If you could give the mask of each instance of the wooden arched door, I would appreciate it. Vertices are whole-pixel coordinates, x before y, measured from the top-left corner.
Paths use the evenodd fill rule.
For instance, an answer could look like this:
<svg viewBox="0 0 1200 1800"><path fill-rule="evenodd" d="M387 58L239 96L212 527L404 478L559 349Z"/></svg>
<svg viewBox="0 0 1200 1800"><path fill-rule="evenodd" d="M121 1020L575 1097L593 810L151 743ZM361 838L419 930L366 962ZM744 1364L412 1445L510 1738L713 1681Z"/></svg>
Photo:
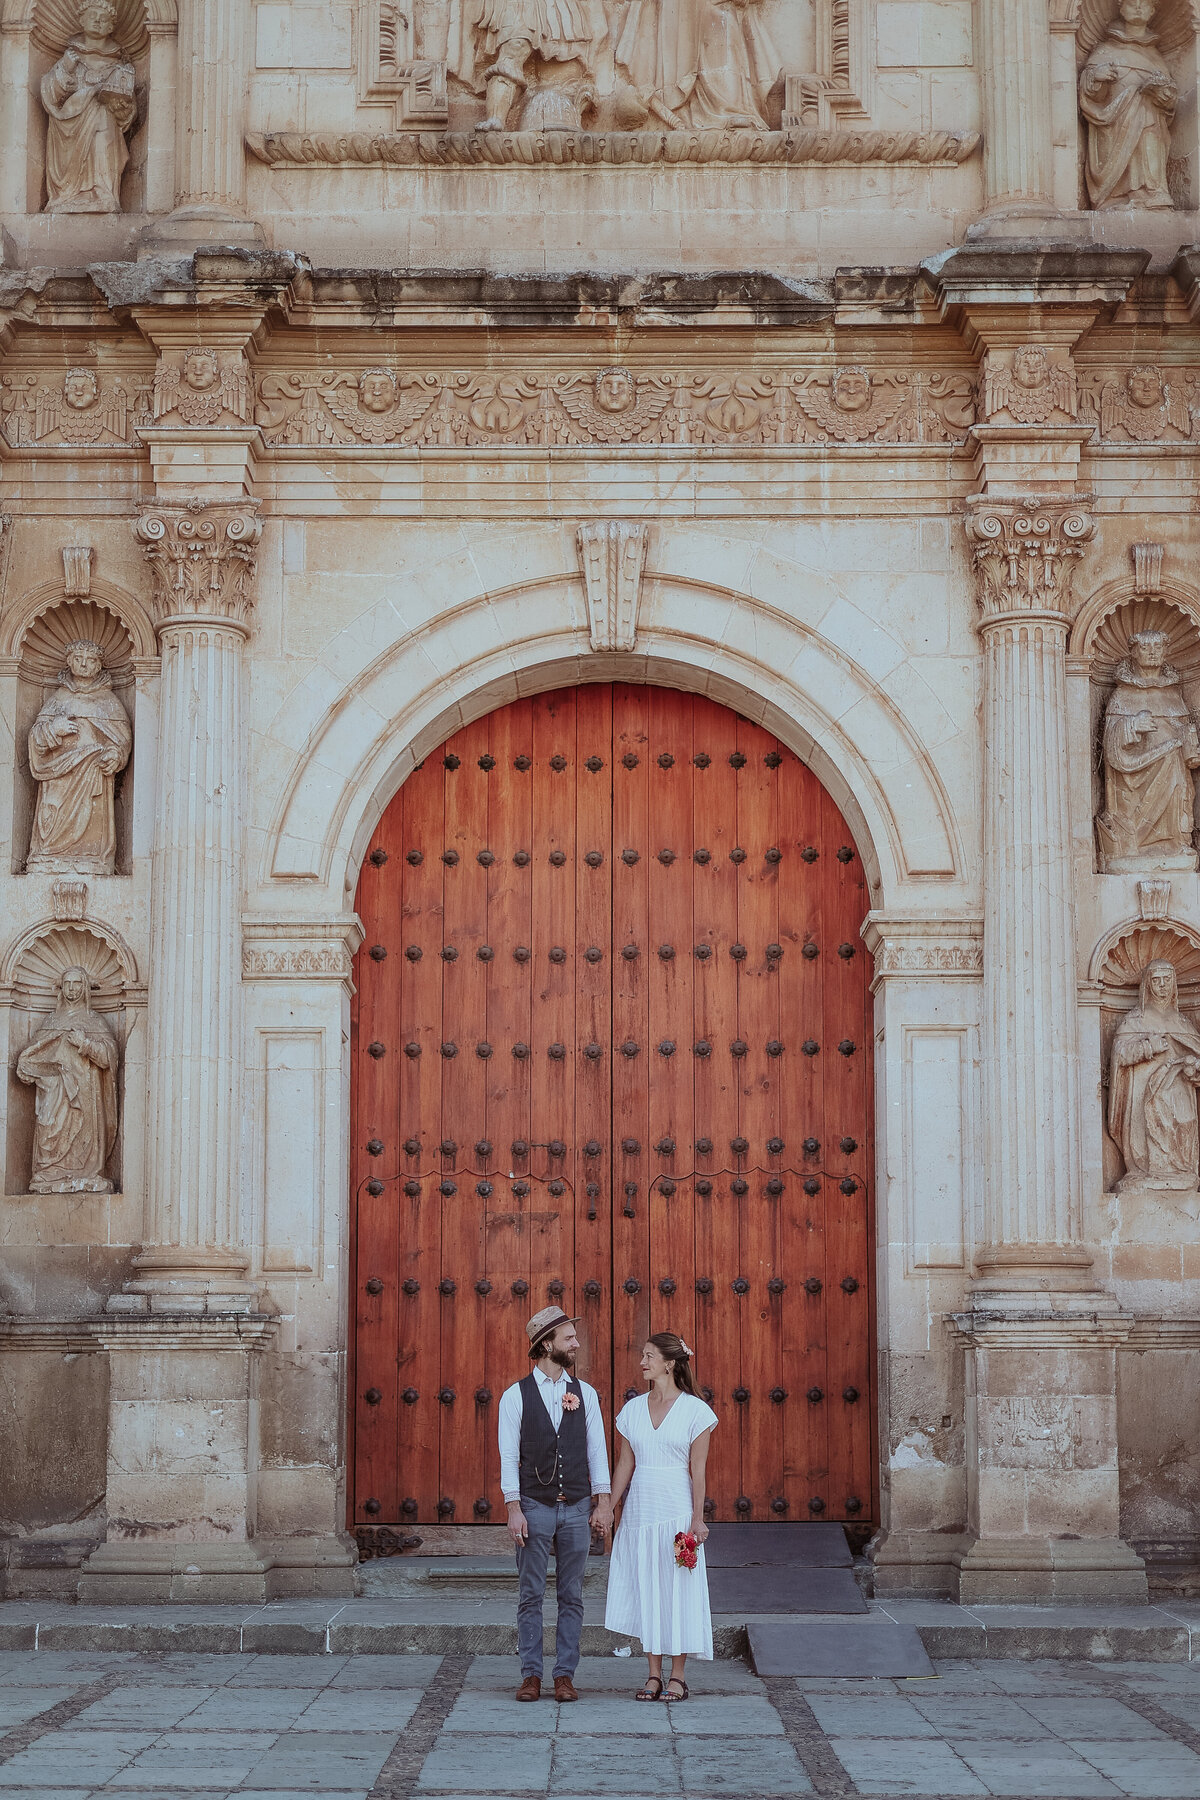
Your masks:
<svg viewBox="0 0 1200 1800"><path fill-rule="evenodd" d="M514 702L456 733L412 774L384 813L363 864L356 904L365 929L352 1012L353 1524L360 1527L500 1519L496 1409L503 1386L526 1371L524 1320L553 1299L582 1316L583 1372L599 1389L610 1421L627 1390L641 1388L637 1357L650 1330L676 1329L694 1347L696 1373L720 1416L709 1468L716 1519L870 1519L874 1510L870 1230L872 1153L870 959L858 934L869 896L847 823L811 771L770 734L710 700L668 689L600 683Z"/></svg>

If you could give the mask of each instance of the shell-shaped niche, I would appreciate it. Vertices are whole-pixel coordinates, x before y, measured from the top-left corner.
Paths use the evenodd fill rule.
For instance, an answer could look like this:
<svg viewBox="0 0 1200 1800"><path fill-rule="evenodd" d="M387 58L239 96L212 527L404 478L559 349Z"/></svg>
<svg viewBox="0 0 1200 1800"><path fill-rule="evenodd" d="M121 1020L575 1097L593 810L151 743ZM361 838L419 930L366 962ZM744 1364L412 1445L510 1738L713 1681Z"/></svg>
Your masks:
<svg viewBox="0 0 1200 1800"><path fill-rule="evenodd" d="M1179 987L1180 1002L1189 1006L1200 1004L1200 944L1168 924L1149 923L1133 928L1108 950L1101 971L1101 979L1106 999L1116 1004L1136 1002L1141 976L1147 965L1154 960L1168 960L1175 966Z"/></svg>
<svg viewBox="0 0 1200 1800"><path fill-rule="evenodd" d="M21 676L46 684L54 682L63 668L68 645L82 639L90 639L100 647L105 669L120 683L132 677L133 642L125 625L113 611L93 602L70 601L52 606L31 621L22 636L19 667Z"/></svg>
<svg viewBox="0 0 1200 1800"><path fill-rule="evenodd" d="M72 37L78 35L81 29L78 0L36 0L31 38L39 47L55 58L61 55ZM149 48L145 0L116 0L116 17L113 34L128 58L135 59L143 55Z"/></svg>
<svg viewBox="0 0 1200 1800"><path fill-rule="evenodd" d="M1200 635L1194 622L1179 608L1160 598L1133 599L1116 607L1099 623L1092 640L1092 679L1107 686L1115 683L1119 663L1128 656L1131 637L1138 633L1152 631L1165 633L1168 641L1166 659L1179 673L1185 687L1200 680Z"/></svg>
<svg viewBox="0 0 1200 1800"><path fill-rule="evenodd" d="M97 1012L116 1011L124 1005L125 972L117 952L103 937L84 927L65 926L50 930L30 943L19 958L14 974L13 1004L36 1013L52 1011L57 1003L59 984L66 968L83 967L92 982L91 1004Z"/></svg>

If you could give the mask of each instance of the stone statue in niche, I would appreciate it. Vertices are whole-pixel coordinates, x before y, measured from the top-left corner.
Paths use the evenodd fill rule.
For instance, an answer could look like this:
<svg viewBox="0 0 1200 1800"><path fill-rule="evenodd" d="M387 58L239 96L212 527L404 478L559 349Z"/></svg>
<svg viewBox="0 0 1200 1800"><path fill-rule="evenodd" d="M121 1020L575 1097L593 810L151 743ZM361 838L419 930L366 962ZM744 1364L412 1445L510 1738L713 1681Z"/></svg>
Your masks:
<svg viewBox="0 0 1200 1800"><path fill-rule="evenodd" d="M1131 635L1128 655L1118 666L1115 685L1106 707L1102 748L1105 777L1105 809L1095 821L1104 872L1119 873L1151 868L1195 869L1198 863L1193 843L1194 815L1194 770L1200 767L1200 736L1181 689L1179 673L1165 661L1166 634L1148 630Z"/></svg>
<svg viewBox="0 0 1200 1800"><path fill-rule="evenodd" d="M591 10L584 0L451 0L447 64L449 72L473 92L484 96L485 115L475 128L480 131L501 131L509 128L510 116L520 100L520 129L579 131L585 113L595 100L592 72L594 33Z"/></svg>
<svg viewBox="0 0 1200 1800"><path fill-rule="evenodd" d="M1200 1035L1179 1011L1176 968L1169 960L1150 961L1141 975L1137 1007L1123 1019L1115 1034L1111 1056L1108 1125L1124 1159L1126 1172L1115 1185L1117 1193L1143 1189L1195 1193L1200 1172L1200 1128L1197 1105L1197 1087L1200 1083Z"/></svg>
<svg viewBox="0 0 1200 1800"><path fill-rule="evenodd" d="M657 0L631 0L613 51L617 69L653 115L671 129L767 128L766 98L781 76L781 59L760 16L762 0Z"/></svg>
<svg viewBox="0 0 1200 1800"><path fill-rule="evenodd" d="M91 1007L91 978L81 966L66 968L59 982L59 1002L53 1014L45 1020L17 1061L17 1078L37 1088L30 1192L39 1193L111 1193L112 1183L105 1171L115 1143L117 1127L116 1074L119 1057L116 1042L106 1022Z"/></svg>
<svg viewBox="0 0 1200 1800"><path fill-rule="evenodd" d="M41 100L48 116L46 154L47 212L108 213L120 211L120 181L129 158L126 136L136 122L135 71L112 34L117 21L114 0L85 0L79 9L80 30L41 82Z"/></svg>
<svg viewBox="0 0 1200 1800"><path fill-rule="evenodd" d="M42 706L31 729L28 744L30 769L39 790L27 867L28 872L113 874L116 846L114 806L115 777L127 764L133 742L129 716L112 688L99 645L88 639L69 644L58 687Z"/></svg>
<svg viewBox="0 0 1200 1800"><path fill-rule="evenodd" d="M1178 90L1151 28L1157 8L1154 0L1120 0L1118 15L1086 60L1079 78L1079 106L1087 126L1086 181L1091 206L1096 209L1123 207L1170 209L1173 205L1167 180L1171 125L1178 99Z"/></svg>

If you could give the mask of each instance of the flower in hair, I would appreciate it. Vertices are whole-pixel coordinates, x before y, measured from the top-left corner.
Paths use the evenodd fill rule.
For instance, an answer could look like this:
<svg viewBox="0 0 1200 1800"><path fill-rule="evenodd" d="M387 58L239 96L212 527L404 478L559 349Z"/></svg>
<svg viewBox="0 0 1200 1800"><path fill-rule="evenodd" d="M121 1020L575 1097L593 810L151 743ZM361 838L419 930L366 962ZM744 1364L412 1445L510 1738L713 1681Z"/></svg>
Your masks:
<svg viewBox="0 0 1200 1800"><path fill-rule="evenodd" d="M681 1339L679 1340L682 1353L687 1357L691 1357L693 1353L690 1347Z"/></svg>

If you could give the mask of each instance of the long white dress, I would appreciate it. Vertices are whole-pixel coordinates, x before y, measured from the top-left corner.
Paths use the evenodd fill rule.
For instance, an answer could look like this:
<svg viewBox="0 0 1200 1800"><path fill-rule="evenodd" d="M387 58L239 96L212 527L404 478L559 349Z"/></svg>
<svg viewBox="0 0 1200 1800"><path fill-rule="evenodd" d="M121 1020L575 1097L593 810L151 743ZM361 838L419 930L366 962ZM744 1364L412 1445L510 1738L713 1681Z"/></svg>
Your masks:
<svg viewBox="0 0 1200 1800"><path fill-rule="evenodd" d="M657 1431L650 1421L648 1395L628 1402L616 1420L617 1431L629 1442L635 1457L635 1468L612 1549L605 1618L608 1629L638 1638L645 1653L713 1657L711 1616L703 1547L698 1548L697 1568L688 1571L675 1565L675 1533L689 1529L693 1516L693 1494L689 1463L691 1446L697 1437L717 1424L717 1415L697 1397L680 1392Z"/></svg>

